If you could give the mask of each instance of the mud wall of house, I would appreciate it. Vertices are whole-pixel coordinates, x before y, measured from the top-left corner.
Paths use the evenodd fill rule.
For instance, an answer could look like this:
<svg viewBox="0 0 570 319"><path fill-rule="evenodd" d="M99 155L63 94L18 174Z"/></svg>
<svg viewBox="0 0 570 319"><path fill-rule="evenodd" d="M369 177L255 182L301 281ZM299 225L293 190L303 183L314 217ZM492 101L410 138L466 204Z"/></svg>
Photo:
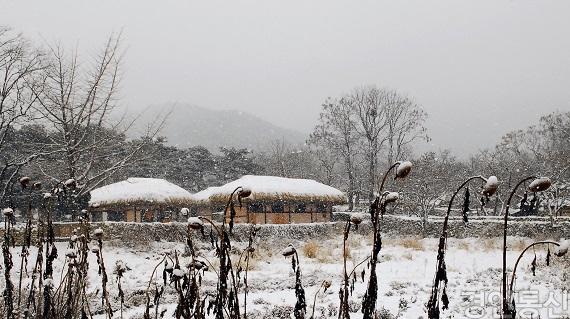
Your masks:
<svg viewBox="0 0 570 319"><path fill-rule="evenodd" d="M303 211L298 211L299 203L295 204L284 204L278 213L274 211L274 207L270 204L263 203L258 206L256 210L252 211L251 205L236 206L234 209L235 213L234 222L239 223L266 224L290 224L321 222L330 222L332 219L332 205L326 204L319 208L315 203L303 204L304 208ZM230 216L228 211L226 216Z"/></svg>
<svg viewBox="0 0 570 319"><path fill-rule="evenodd" d="M199 206L190 206L189 209L190 213L186 215L182 215L180 211L183 207L165 206L137 206L115 207L98 207L100 208L90 210L91 217L91 221L96 222L110 221L115 222L125 221L126 222L162 222L185 221L191 216L206 216L210 217L212 214L212 209L206 205L201 205Z"/></svg>

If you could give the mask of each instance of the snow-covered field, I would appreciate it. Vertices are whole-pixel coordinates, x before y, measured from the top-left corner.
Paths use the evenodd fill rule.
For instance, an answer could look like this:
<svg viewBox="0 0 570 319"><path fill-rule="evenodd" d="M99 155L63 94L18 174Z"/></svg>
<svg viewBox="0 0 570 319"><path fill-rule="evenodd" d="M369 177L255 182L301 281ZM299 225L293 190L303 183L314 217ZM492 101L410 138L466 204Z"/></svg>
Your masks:
<svg viewBox="0 0 570 319"><path fill-rule="evenodd" d="M383 318L426 318L424 306L428 299L436 264L436 239L400 238L384 238L380 261L378 266L379 290L378 308ZM465 318L495 318L500 294L499 288L501 279L501 238L486 239L470 238L465 239L450 239L448 243L447 263L449 280L448 293L450 300L450 309L443 312L444 317ZM294 274L291 268L291 261L280 254L286 243L278 243L262 239L257 242L255 254L251 262L249 275L248 318L288 318L295 303L294 286ZM533 313L533 318L537 318L536 311L540 311L541 318L562 318L569 315L567 290L568 286L567 271L570 263L566 257L552 257L552 265L547 267L545 263L546 251L546 247L536 249L538 265L535 277L530 268L534 255L532 249L520 263L516 288L520 292L517 304L520 315ZM127 306L123 318L142 318L145 301L145 292L153 269L162 259L165 253L184 252L184 243L156 242L149 245L133 245L129 248L119 241L106 241L103 251L106 267L110 275L110 291L113 305L118 307L116 276L111 274L116 262L122 260L130 269L125 275L123 282ZM309 316L311 312L316 291L326 279L333 284L325 293L321 291L316 297L315 318L336 317L339 303L338 293L342 282L342 239L313 242L292 242L299 252ZM361 235L350 236L348 270L369 255L370 239ZM358 277L350 302L353 318L360 318L360 302L367 286L360 278L362 265L357 270ZM91 254L88 294L101 294L101 280L98 274L95 256ZM164 312L164 318L172 317L176 300L173 287L167 287L159 308L159 313ZM524 238L510 238L509 265L513 265L518 253L532 240ZM197 252L216 267L217 263L209 244L201 243ZM211 270L206 273L202 287L203 292L215 290L216 274ZM55 266L56 282L62 274L63 258L59 257ZM162 284L162 265L153 283ZM19 257L15 248L14 253L15 270L19 269ZM57 243L61 257L66 248L66 243ZM236 252L246 247L242 243L235 243ZM181 264L185 265L190 261L190 257L181 257ZM92 309L97 309L101 304L93 302ZM35 255L32 250L31 266Z"/></svg>

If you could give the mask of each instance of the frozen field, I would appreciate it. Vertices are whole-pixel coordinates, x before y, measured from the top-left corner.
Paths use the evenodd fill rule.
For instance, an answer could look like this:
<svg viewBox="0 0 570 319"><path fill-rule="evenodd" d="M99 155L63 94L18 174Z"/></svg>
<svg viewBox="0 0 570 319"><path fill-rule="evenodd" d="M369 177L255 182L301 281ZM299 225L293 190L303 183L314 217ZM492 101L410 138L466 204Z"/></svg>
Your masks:
<svg viewBox="0 0 570 319"><path fill-rule="evenodd" d="M429 295L436 263L436 239L401 238L385 238L378 267L379 289L378 307L383 318L426 318L424 307ZM446 261L448 265L450 309L442 313L443 317L466 318L495 318L499 297L501 254L499 238L487 239L450 239ZM275 243L261 240L256 243L255 255L250 264L248 306L248 318L288 318L295 303L294 280L290 259L284 258L280 252L287 243ZM546 267L546 247L536 249L538 266L534 277L530 268L534 255L531 249L521 263L516 287L519 292L518 305L519 314L536 318L539 311L542 318L562 318L568 316L567 271L570 262L565 258L552 257L552 266ZM175 250L184 254L184 243L162 242L126 247L117 241L106 241L103 251L105 262L110 278L109 283L113 306L119 307L116 277L112 272L116 262L121 260L130 268L123 280L123 289L126 295L124 318L142 318L145 301L145 292L153 269L162 259L165 254L172 254ZM325 293L321 292L316 296L315 318L336 317L339 304L338 292L342 281L342 243L340 239L317 242L292 242L299 251L303 280L307 299L308 317L310 316L316 291L324 280L330 280L332 285ZM359 235L353 235L349 240L348 271L369 255L370 239ZM363 283L360 277L362 267L366 267L366 263L357 269L358 278L350 301L353 318L361 318L360 303L366 287L368 272ZM173 287L167 286L157 312L167 318L172 317L176 300ZM95 256L91 253L88 294L101 294L101 280L98 274ZM509 252L509 265L513 265L517 255L531 240L524 238L510 238L510 246L515 253ZM202 295L215 290L216 274L210 269L205 276L202 288ZM57 260L54 279L58 282L62 272L63 257L67 243L57 243L60 256ZM217 267L217 261L208 244L200 243L198 253ZM160 266L151 286L152 291L155 284L162 285L162 266ZM19 257L17 248L12 250L14 254L15 270L19 268ZM93 303L90 307L95 312L100 311L100 303ZM181 257L181 265L189 264L190 257ZM240 251L244 248L243 243L237 243L233 246ZM35 254L32 250L29 268L35 261ZM93 300L100 300L93 295ZM116 318L121 315L116 311Z"/></svg>

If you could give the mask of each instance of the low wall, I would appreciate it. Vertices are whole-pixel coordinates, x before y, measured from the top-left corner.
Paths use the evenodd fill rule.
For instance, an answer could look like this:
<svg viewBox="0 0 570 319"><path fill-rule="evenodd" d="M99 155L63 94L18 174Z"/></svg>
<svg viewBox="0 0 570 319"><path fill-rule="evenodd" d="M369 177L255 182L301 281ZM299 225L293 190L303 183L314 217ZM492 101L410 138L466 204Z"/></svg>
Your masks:
<svg viewBox="0 0 570 319"><path fill-rule="evenodd" d="M114 239L133 244L154 241L181 241L185 240L187 232L185 223L176 222L166 223L104 222L106 223L91 223L89 228L94 229L100 226L105 232L105 240ZM316 240L341 236L345 222L337 215L337 221L328 223L289 224L277 225L257 225L258 229L257 236L261 239L266 238L277 241ZM382 234L390 236L413 236L440 237L443 219L432 219L426 225L424 230L420 219L397 216L384 216L382 223ZM550 238L557 239L567 237L570 233L570 221L566 220L556 222L552 227L549 221L541 220L522 220L514 219L509 222L508 234L512 236L528 237L537 239ZM475 219L465 225L461 220L450 220L448 232L448 237L462 238L469 237L498 237L503 235L502 220L496 219ZM79 224L72 223L54 223L55 236L60 240L65 240ZM235 224L233 234L234 240L241 241L247 240L249 230L252 225L244 224ZM369 221L364 221L354 232L368 235L372 229ZM17 243L23 238L23 227L18 227L14 233ZM195 232L195 239L209 241L208 237ZM0 234L3 234L3 228L0 228Z"/></svg>

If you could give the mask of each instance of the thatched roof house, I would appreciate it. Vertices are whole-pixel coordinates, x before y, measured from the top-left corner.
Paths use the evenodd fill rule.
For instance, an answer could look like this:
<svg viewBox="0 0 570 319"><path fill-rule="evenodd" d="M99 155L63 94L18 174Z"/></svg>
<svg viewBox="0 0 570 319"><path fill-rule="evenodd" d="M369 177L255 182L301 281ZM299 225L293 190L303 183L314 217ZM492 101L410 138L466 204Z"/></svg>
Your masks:
<svg viewBox="0 0 570 319"><path fill-rule="evenodd" d="M192 194L180 187L163 179L149 178L129 178L126 180L98 188L91 191L91 199L89 202L89 209L92 219L96 221L144 221L148 222L155 221L167 221L179 219L178 214L181 208L191 206L194 202Z"/></svg>
<svg viewBox="0 0 570 319"><path fill-rule="evenodd" d="M246 175L239 179L218 187L209 189L199 196L208 196L211 207L214 211L222 211L232 191L239 186L250 189L252 194L244 200L244 204L237 212L237 221L255 223L297 223L331 221L332 215L332 206L346 203L347 199L344 193L337 189L310 179L298 179L268 176Z"/></svg>

